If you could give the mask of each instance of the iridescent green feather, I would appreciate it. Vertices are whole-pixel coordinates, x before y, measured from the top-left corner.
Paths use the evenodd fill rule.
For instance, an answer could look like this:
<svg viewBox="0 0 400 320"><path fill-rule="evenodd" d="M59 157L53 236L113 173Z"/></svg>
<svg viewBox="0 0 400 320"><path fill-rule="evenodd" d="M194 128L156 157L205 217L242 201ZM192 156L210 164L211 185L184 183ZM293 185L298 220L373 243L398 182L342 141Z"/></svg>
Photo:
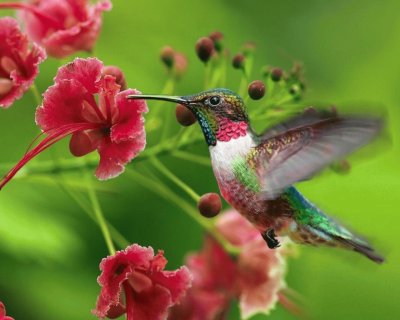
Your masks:
<svg viewBox="0 0 400 320"><path fill-rule="evenodd" d="M260 185L257 177L254 171L249 167L248 163L245 158L240 157L236 157L238 158L235 158L232 164L235 177L238 180L245 186L251 190L255 192L259 192L260 190Z"/></svg>

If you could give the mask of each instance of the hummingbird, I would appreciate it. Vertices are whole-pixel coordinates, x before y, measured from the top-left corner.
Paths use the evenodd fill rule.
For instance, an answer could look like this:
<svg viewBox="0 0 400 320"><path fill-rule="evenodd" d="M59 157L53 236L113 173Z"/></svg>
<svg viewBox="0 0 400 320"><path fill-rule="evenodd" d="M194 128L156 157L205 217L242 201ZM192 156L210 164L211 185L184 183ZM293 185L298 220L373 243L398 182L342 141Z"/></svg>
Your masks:
<svg viewBox="0 0 400 320"><path fill-rule="evenodd" d="M382 263L385 259L374 250L368 242L326 214L301 194L292 184L309 179L327 166L343 158L356 149L370 142L378 133L382 125L380 120L363 116L337 116L315 113L304 113L272 127L260 135L256 134L251 125L244 101L239 95L229 89L217 88L186 96L142 95L130 95L127 99L163 100L183 105L193 113L200 126L209 149L213 171L223 198L258 229L269 248L274 249L280 246L279 237L288 236L293 242L315 246L324 245L349 249L362 254L376 263Z"/></svg>

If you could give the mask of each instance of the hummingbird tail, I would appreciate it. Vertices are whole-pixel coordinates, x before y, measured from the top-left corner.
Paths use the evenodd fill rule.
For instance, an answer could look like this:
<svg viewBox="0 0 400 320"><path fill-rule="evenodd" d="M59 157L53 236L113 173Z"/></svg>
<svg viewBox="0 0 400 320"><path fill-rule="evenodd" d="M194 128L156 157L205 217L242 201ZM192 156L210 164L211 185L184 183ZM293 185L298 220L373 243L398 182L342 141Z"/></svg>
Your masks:
<svg viewBox="0 0 400 320"><path fill-rule="evenodd" d="M320 245L325 245L335 247L339 247L355 251L363 255L376 263L380 264L384 262L384 257L375 251L369 243L349 231L334 220L327 217L331 224L326 229L326 225L322 227L319 227L307 225L303 225L296 222L297 226L291 233L290 237L296 242L304 244L308 244L317 246Z"/></svg>
<svg viewBox="0 0 400 320"><path fill-rule="evenodd" d="M337 241L346 247L364 255L365 256L369 259L379 264L383 263L385 260L383 256L378 253L365 241L358 238L353 239L349 239L338 237L337 236L336 241Z"/></svg>
<svg viewBox="0 0 400 320"><path fill-rule="evenodd" d="M290 228L289 234L292 240L299 243L315 245L325 245L345 248L362 254L371 260L377 263L384 263L384 258L376 252L368 242L345 227L340 223L334 219L326 215L319 209L300 194L294 187L287 191L288 198L294 210L293 224Z"/></svg>

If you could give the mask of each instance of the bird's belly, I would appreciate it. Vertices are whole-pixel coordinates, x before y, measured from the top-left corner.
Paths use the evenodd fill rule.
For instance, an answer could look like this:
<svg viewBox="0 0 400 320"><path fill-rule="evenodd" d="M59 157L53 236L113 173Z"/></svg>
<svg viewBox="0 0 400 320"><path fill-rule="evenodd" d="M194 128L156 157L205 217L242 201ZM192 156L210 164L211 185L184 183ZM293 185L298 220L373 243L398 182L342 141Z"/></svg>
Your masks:
<svg viewBox="0 0 400 320"><path fill-rule="evenodd" d="M290 205L282 198L266 201L259 198L257 193L234 179L225 179L222 181L218 181L221 193L225 200L235 209L244 216L262 232L270 228L272 228L278 231L286 227L289 221L291 214Z"/></svg>

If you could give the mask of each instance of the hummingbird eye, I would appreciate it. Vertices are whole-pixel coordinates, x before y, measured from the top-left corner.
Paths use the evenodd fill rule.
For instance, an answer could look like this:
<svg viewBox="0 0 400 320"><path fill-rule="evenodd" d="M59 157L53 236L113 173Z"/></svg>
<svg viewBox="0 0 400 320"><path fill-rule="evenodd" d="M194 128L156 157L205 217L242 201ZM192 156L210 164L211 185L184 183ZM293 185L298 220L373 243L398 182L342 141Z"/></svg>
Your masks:
<svg viewBox="0 0 400 320"><path fill-rule="evenodd" d="M210 105L215 106L216 106L221 102L221 98L218 96L212 96L209 100Z"/></svg>

